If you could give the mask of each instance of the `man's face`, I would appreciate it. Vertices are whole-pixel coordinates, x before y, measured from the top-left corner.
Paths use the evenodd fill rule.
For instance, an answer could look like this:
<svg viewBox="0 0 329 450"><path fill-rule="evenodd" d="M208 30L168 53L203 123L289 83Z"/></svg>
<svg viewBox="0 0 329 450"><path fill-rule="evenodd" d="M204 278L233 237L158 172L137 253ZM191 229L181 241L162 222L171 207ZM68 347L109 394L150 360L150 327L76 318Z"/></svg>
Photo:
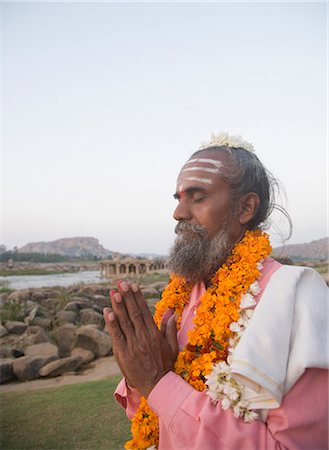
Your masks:
<svg viewBox="0 0 329 450"><path fill-rule="evenodd" d="M189 281L193 283L201 280L207 282L218 268L227 258L235 242L241 236L241 226L237 218L233 213L230 187L222 177L223 171L228 161L229 156L224 153L218 153L203 151L190 159L183 167L178 177L177 186L175 196L179 202L173 216L178 222L176 229L177 237L169 258L168 264L173 273L183 276Z"/></svg>
<svg viewBox="0 0 329 450"><path fill-rule="evenodd" d="M173 215L176 220L198 225L205 227L208 233L209 237L212 237L223 229L229 219L230 225L230 233L233 240L239 237L241 233L240 225L238 219L232 215L231 189L228 183L225 182L222 175L229 160L229 155L222 152L203 151L192 157L183 167L178 177L175 198L178 198L179 203Z"/></svg>

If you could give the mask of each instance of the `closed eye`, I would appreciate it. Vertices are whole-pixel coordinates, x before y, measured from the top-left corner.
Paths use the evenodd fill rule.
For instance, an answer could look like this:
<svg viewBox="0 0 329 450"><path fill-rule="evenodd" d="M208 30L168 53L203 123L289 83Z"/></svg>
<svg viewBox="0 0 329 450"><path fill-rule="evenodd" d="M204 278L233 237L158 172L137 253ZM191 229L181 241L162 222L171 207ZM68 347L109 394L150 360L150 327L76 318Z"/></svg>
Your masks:
<svg viewBox="0 0 329 450"><path fill-rule="evenodd" d="M193 198L193 202L196 203L200 203L204 200L206 199L206 195L195 194Z"/></svg>

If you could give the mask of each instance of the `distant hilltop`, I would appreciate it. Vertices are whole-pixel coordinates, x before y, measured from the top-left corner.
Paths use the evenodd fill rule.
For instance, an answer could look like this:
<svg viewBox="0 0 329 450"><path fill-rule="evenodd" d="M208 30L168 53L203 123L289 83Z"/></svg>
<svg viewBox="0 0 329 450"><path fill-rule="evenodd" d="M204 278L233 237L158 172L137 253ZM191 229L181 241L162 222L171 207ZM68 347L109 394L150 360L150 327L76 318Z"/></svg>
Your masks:
<svg viewBox="0 0 329 450"><path fill-rule="evenodd" d="M107 250L99 243L98 239L91 237L74 237L72 238L65 238L56 240L49 242L42 242L30 243L19 249L18 248L18 253L30 253L53 254L58 254L71 257L81 257L92 256L100 258L108 258L113 253L109 250Z"/></svg>
<svg viewBox="0 0 329 450"><path fill-rule="evenodd" d="M281 247L273 249L273 256L282 258L287 257L294 261L308 261L306 260L315 261L328 261L329 239L328 237L321 239L312 241L308 243L297 244L293 244L285 245Z"/></svg>

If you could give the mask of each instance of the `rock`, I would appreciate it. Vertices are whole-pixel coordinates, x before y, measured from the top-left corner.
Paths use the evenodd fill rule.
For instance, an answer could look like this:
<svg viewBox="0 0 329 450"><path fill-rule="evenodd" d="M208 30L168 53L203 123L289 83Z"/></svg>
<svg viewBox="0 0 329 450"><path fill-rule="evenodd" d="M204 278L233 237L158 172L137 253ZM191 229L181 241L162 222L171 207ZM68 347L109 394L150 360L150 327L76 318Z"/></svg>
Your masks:
<svg viewBox="0 0 329 450"><path fill-rule="evenodd" d="M48 357L56 357L56 360L59 356L58 348L56 345L49 343L38 343L40 344L35 344L30 346L25 349L25 356L31 356Z"/></svg>
<svg viewBox="0 0 329 450"><path fill-rule="evenodd" d="M2 345L0 349L0 358L18 358L22 356L24 356L24 352L18 348L13 347L9 346L5 345L7 346Z"/></svg>
<svg viewBox="0 0 329 450"><path fill-rule="evenodd" d="M72 350L71 356L79 356L82 360L83 364L86 364L92 361L95 357L94 353L88 350L81 348L77 347Z"/></svg>
<svg viewBox="0 0 329 450"><path fill-rule="evenodd" d="M35 305L28 314L25 318L24 321L28 324L30 324L38 314L38 313L40 310L41 309L39 305Z"/></svg>
<svg viewBox="0 0 329 450"><path fill-rule="evenodd" d="M0 337L2 337L6 335L7 333L8 335L8 332L5 326L1 325L0 326Z"/></svg>
<svg viewBox="0 0 329 450"><path fill-rule="evenodd" d="M56 309L58 305L58 302L55 297L45 299L42 303L42 306L47 309L52 311Z"/></svg>
<svg viewBox="0 0 329 450"><path fill-rule="evenodd" d="M109 307L110 306L110 302L109 297L103 296L105 295L99 295L97 294L92 297L92 300L97 307L102 311L105 307Z"/></svg>
<svg viewBox="0 0 329 450"><path fill-rule="evenodd" d="M75 323L78 319L78 315L77 313L73 311L68 311L62 310L57 313L56 314L55 318L56 322L63 323L67 322L71 323Z"/></svg>
<svg viewBox="0 0 329 450"><path fill-rule="evenodd" d="M10 302L22 302L29 299L30 297L30 291L28 290L21 290L19 291L15 291L11 293L8 297L7 301Z"/></svg>
<svg viewBox="0 0 329 450"><path fill-rule="evenodd" d="M7 329L8 333L17 334L19 335L24 333L26 330L28 325L26 323L17 321L7 321L5 324L5 328Z"/></svg>
<svg viewBox="0 0 329 450"><path fill-rule="evenodd" d="M51 343L51 339L45 329L39 326L30 326L27 330L26 346L30 346L36 344L48 342Z"/></svg>
<svg viewBox="0 0 329 450"><path fill-rule="evenodd" d="M66 372L70 372L75 371L81 367L83 361L80 356L71 356L64 358L51 362L44 366L39 370L39 375L43 377L48 376L55 377L61 375Z"/></svg>
<svg viewBox="0 0 329 450"><path fill-rule="evenodd" d="M31 298L34 301L39 302L45 300L47 297L47 293L42 290L37 290L32 293Z"/></svg>
<svg viewBox="0 0 329 450"><path fill-rule="evenodd" d="M102 329L104 325L104 320L102 315L92 309L82 309L79 314L81 323L84 325L93 324L97 326L98 328Z"/></svg>
<svg viewBox="0 0 329 450"><path fill-rule="evenodd" d="M87 300L83 300L75 298L66 304L66 305L63 309L66 311L73 311L77 313L82 309L91 307L91 303Z"/></svg>
<svg viewBox="0 0 329 450"><path fill-rule="evenodd" d="M152 296L159 296L159 291L153 287L144 287L146 288L142 288L141 291L143 295Z"/></svg>
<svg viewBox="0 0 329 450"><path fill-rule="evenodd" d="M112 354L112 344L110 336L102 331L98 330L95 326L91 325L86 325L81 327L77 331L77 340L76 347L80 347L90 351L94 353L96 357L101 357L106 356Z"/></svg>
<svg viewBox="0 0 329 450"><path fill-rule="evenodd" d="M10 358L6 359L0 360L0 384L4 383L9 380L15 378L15 375L13 371L13 359L8 359Z"/></svg>
<svg viewBox="0 0 329 450"><path fill-rule="evenodd" d="M36 316L30 323L30 325L35 326L39 326L45 329L50 328L51 324L51 319L47 318L43 318L43 317Z"/></svg>
<svg viewBox="0 0 329 450"><path fill-rule="evenodd" d="M70 355L75 345L76 339L76 326L72 324L68 323L61 326L52 332L52 336L57 344L60 357L62 358Z"/></svg>
<svg viewBox="0 0 329 450"><path fill-rule="evenodd" d="M61 295L61 291L57 290L50 290L47 294L48 299L51 299L59 297Z"/></svg>
<svg viewBox="0 0 329 450"><path fill-rule="evenodd" d="M155 288L158 292L162 292L166 287L168 285L169 279L168 277L168 281L161 281L155 282L149 285L149 287Z"/></svg>
<svg viewBox="0 0 329 450"><path fill-rule="evenodd" d="M54 356L43 357L37 356L26 356L18 358L13 361L13 371L17 378L22 381L34 379L39 377L39 370L44 366L50 362L59 358Z"/></svg>

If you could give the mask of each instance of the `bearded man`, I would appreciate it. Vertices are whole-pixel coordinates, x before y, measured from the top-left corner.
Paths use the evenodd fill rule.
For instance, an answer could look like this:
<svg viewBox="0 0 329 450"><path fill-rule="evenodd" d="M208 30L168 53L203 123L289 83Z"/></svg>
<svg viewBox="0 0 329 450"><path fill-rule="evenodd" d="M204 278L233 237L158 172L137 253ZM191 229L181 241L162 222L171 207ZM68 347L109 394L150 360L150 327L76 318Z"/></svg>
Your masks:
<svg viewBox="0 0 329 450"><path fill-rule="evenodd" d="M177 237L168 262L173 276L158 305L153 319L138 286L124 281L110 294L112 307L104 309L104 315L113 343L113 351L124 377L115 391L116 399L125 409L132 422L132 439L126 443L125 449L263 450L267 449L314 450L328 449L328 409L327 288L321 277L313 270L305 267L283 266L269 257L271 250L268 237L262 230L275 204L273 195L276 182L252 151L249 143L221 133L190 158L179 173L175 197L179 202L174 214Z"/></svg>

